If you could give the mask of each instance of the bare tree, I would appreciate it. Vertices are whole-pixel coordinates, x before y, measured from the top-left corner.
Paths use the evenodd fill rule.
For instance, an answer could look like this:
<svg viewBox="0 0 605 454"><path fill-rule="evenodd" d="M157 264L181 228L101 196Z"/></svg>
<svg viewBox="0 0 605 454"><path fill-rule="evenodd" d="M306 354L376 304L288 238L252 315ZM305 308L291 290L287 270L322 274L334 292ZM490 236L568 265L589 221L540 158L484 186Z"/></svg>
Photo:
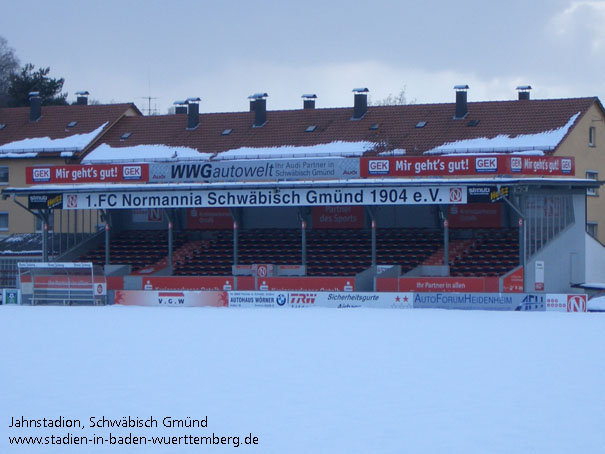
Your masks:
<svg viewBox="0 0 605 454"><path fill-rule="evenodd" d="M16 73L19 68L19 61L15 55L14 50L8 45L8 41L4 37L0 36L0 107L6 107L8 100L8 89L10 85L10 77Z"/></svg>
<svg viewBox="0 0 605 454"><path fill-rule="evenodd" d="M369 100L369 104L373 106L403 105L410 104L415 104L417 100L408 101L406 95L406 86L404 85L400 92L396 95L391 93L386 97L377 101Z"/></svg>

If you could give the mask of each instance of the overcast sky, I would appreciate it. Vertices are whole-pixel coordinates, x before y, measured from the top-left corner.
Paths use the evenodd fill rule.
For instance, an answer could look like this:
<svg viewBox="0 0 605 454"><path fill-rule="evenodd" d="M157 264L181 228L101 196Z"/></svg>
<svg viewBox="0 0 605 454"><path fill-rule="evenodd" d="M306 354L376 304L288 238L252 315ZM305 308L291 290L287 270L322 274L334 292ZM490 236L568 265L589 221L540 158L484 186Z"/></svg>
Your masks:
<svg viewBox="0 0 605 454"><path fill-rule="evenodd" d="M532 98L598 96L605 101L605 1L535 0L446 0L298 1L276 0L233 1L179 0L105 0L101 1L39 0L3 0L0 10L0 34L6 38L22 64L30 62L37 67L50 66L52 77L64 77L70 102L75 100L75 90L89 90L91 98L103 102L134 102L142 109L148 109L147 95L155 98L150 105L165 114L175 100L196 96L202 97L201 112L246 110L250 93L268 92L268 110L300 108L302 93L317 93L317 107L352 106L352 88L367 86L374 101L399 92L405 86L407 99L419 103L454 102L454 84L470 84L469 101L492 100L516 98L516 85L532 84Z"/></svg>

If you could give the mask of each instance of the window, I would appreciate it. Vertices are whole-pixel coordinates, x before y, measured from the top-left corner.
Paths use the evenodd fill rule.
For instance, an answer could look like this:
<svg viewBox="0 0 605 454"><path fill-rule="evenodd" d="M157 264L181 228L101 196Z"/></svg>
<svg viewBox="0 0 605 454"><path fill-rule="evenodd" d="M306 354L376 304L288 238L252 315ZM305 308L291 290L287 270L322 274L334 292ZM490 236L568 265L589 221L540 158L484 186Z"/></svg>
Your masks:
<svg viewBox="0 0 605 454"><path fill-rule="evenodd" d="M596 222L587 222L586 227L586 232L590 235L595 238L597 238L598 230L598 223Z"/></svg>
<svg viewBox="0 0 605 454"><path fill-rule="evenodd" d="M594 127L589 127L589 146L591 147L595 147L596 145L596 128Z"/></svg>
<svg viewBox="0 0 605 454"><path fill-rule="evenodd" d="M8 231L9 227L8 220L8 213L6 212L0 212L0 231Z"/></svg>
<svg viewBox="0 0 605 454"><path fill-rule="evenodd" d="M586 171L586 179L597 180L598 180L598 172L594 171ZM586 192L588 196L598 196L598 188L588 188Z"/></svg>
<svg viewBox="0 0 605 454"><path fill-rule="evenodd" d="M8 184L9 182L9 167L5 166L0 166L0 184Z"/></svg>

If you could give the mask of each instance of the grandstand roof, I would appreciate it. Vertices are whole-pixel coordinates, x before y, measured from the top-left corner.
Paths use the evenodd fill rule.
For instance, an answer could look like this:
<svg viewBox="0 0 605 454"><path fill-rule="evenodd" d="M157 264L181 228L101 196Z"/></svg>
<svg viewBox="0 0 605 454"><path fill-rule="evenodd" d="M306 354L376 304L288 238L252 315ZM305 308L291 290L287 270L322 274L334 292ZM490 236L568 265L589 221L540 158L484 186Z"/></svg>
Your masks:
<svg viewBox="0 0 605 454"><path fill-rule="evenodd" d="M28 158L37 157L41 153L49 157L70 157L84 150L128 112L132 114L141 114L134 104L113 104L105 105L41 106L41 117L35 121L30 121L30 107L8 108L0 108L0 158Z"/></svg>
<svg viewBox="0 0 605 454"><path fill-rule="evenodd" d="M335 108L268 111L266 124L253 127L255 112L217 113L199 114L199 126L188 129L187 114L144 117L124 117L97 143L84 162L100 162L111 156L111 161L133 158L122 149L146 146L149 153L143 155L155 159L217 159L251 157L270 158L270 151L280 147L312 154L315 148L339 150L334 154L349 155L404 154L408 155L439 154L467 152L474 153L533 151L537 154L553 152L586 111L595 103L603 109L597 97L585 98L472 102L468 103L468 114L462 119L454 119L456 103L430 104L416 104L396 106L370 106L361 119L353 119L353 108ZM151 144L155 146L154 153L149 152Z"/></svg>

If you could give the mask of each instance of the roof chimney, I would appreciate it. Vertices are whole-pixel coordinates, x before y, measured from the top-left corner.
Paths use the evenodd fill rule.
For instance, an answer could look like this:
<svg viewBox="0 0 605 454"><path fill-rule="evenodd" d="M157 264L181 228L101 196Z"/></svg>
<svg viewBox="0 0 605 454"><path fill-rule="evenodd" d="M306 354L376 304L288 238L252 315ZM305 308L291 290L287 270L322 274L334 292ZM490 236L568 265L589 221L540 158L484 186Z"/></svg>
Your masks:
<svg viewBox="0 0 605 454"><path fill-rule="evenodd" d="M86 105L88 104L88 100L89 92L87 91L79 91L75 93L77 96L77 105Z"/></svg>
<svg viewBox="0 0 605 454"><path fill-rule="evenodd" d="M247 98L251 100L250 103L250 110L255 112L255 118L253 126L254 128L261 127L265 124L267 120L266 109L266 97L268 97L268 93L255 93Z"/></svg>
<svg viewBox="0 0 605 454"><path fill-rule="evenodd" d="M172 103L175 107L175 114L187 114L188 112L187 105L187 101L183 100L179 100Z"/></svg>
<svg viewBox="0 0 605 454"><path fill-rule="evenodd" d="M456 103L455 114L454 119L461 119L465 118L468 113L467 102L467 91L470 87L467 85L457 85L453 87L456 91Z"/></svg>
<svg viewBox="0 0 605 454"><path fill-rule="evenodd" d="M38 92L29 92L30 108L30 121L34 122L39 120L41 116L41 99Z"/></svg>
<svg viewBox="0 0 605 454"><path fill-rule="evenodd" d="M311 109L315 109L315 101L317 98L316 94L304 94L302 95L303 101L303 108L304 110Z"/></svg>
<svg viewBox="0 0 605 454"><path fill-rule="evenodd" d="M529 85L526 85L522 86L517 86L516 89L518 92L518 99L521 100L530 100L530 90L533 88Z"/></svg>
<svg viewBox="0 0 605 454"><path fill-rule="evenodd" d="M354 97L354 111L352 119L358 120L362 118L365 114L367 110L367 93L369 92L368 88L356 88L352 90L355 94Z"/></svg>
<svg viewBox="0 0 605 454"><path fill-rule="evenodd" d="M199 125L199 102L202 100L198 97L194 98L188 98L186 101L188 108L188 117L187 130L192 130L196 129Z"/></svg>

